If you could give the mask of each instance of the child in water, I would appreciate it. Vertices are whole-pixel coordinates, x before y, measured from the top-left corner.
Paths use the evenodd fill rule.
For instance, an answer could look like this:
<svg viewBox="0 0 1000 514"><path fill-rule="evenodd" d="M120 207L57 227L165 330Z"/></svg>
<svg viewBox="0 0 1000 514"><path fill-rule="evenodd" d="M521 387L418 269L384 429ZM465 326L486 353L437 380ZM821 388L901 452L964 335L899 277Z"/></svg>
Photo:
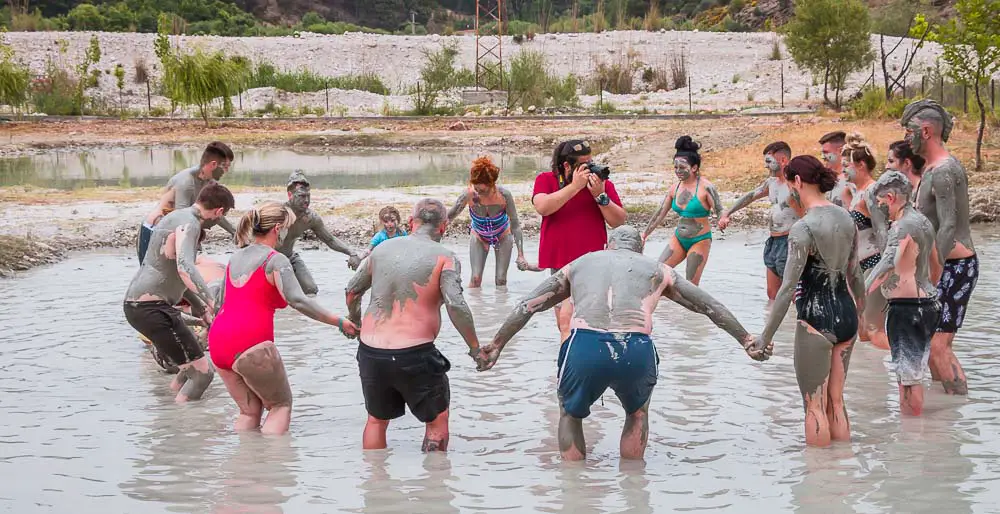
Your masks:
<svg viewBox="0 0 1000 514"><path fill-rule="evenodd" d="M366 254L371 252L378 245L387 240L397 237L407 236L407 232L401 228L401 216L398 210L392 206L388 206L381 209L378 216L384 228L375 234L371 241Z"/></svg>

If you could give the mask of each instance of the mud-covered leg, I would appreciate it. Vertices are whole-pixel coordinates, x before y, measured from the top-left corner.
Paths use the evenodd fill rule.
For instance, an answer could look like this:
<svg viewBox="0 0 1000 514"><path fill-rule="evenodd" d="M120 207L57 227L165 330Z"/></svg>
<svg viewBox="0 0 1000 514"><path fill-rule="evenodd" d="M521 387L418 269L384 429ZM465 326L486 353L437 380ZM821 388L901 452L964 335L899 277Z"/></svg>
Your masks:
<svg viewBox="0 0 1000 514"><path fill-rule="evenodd" d="M665 264L670 267L676 267L686 256L686 252L685 252L675 236L671 236L665 249L661 253L658 259L658 261Z"/></svg>
<svg viewBox="0 0 1000 514"><path fill-rule="evenodd" d="M838 441L850 441L850 426L843 395L850 358L853 351L854 340L834 345L831 358L828 386L827 414L831 440Z"/></svg>
<svg viewBox="0 0 1000 514"><path fill-rule="evenodd" d="M686 272L686 278L695 285L699 285L702 274L707 263L712 241L710 239L696 243L690 248L687 255Z"/></svg>
<svg viewBox="0 0 1000 514"><path fill-rule="evenodd" d="M495 281L495 286L506 286L507 282L507 274L512 257L513 243L513 238L508 231L502 236L495 249L496 262Z"/></svg>
<svg viewBox="0 0 1000 514"><path fill-rule="evenodd" d="M649 400L641 408L634 412L627 415L624 426L620 442L620 448L621 458L639 460L643 459L648 440L648 435L649 421L648 416Z"/></svg>
<svg viewBox="0 0 1000 514"><path fill-rule="evenodd" d="M441 413L432 421L426 424L425 431L425 437L422 444L421 450L424 452L435 452L439 451L443 452L447 451L449 439L449 411L446 410Z"/></svg>
<svg viewBox="0 0 1000 514"><path fill-rule="evenodd" d="M485 264L488 254L489 246L485 243L473 232L470 236L469 248L470 252L471 275L469 285L470 288L477 288L481 287Z"/></svg>
<svg viewBox="0 0 1000 514"><path fill-rule="evenodd" d="M281 435L288 431L292 406L292 397L286 371L279 353L273 342L264 342L252 347L240 355L233 364L233 370L241 376L249 388L259 397L264 408L268 409L268 415L261 428L262 435Z"/></svg>
<svg viewBox="0 0 1000 514"><path fill-rule="evenodd" d="M936 375L940 380L947 394L962 395L968 395L968 387L966 375L952 348L955 333L938 332L933 335L931 343L931 352L929 363L932 372L936 371Z"/></svg>
<svg viewBox="0 0 1000 514"><path fill-rule="evenodd" d="M794 365L798 383L805 407L805 432L807 445L822 447L829 446L831 441L830 426L827 417L828 383L830 372L833 345L821 334L805 322L799 321L797 325L795 340Z"/></svg>
<svg viewBox="0 0 1000 514"><path fill-rule="evenodd" d="M314 295L318 293L318 288L311 274L303 260L297 252L289 259L295 275L304 293L308 295Z"/></svg>
<svg viewBox="0 0 1000 514"><path fill-rule="evenodd" d="M864 315L864 321L866 326L868 337L872 345L880 349L886 350L890 349L887 336L885 332L885 312L886 300L879 287L866 296Z"/></svg>
<svg viewBox="0 0 1000 514"><path fill-rule="evenodd" d="M230 395L239 407L240 412L234 424L234 430L239 431L255 430L259 428L263 410L263 406L260 399L237 373L229 370L217 369L218 374L223 381Z"/></svg>
<svg viewBox="0 0 1000 514"><path fill-rule="evenodd" d="M176 403L182 403L192 400L200 400L212 381L214 376L214 369L206 355L186 365L181 366L178 375L184 375L180 389L175 398Z"/></svg>
<svg viewBox="0 0 1000 514"><path fill-rule="evenodd" d="M579 461L584 459L586 455L586 448L582 424L582 419L573 417L561 408L561 412L558 430L558 438L562 459L570 461Z"/></svg>

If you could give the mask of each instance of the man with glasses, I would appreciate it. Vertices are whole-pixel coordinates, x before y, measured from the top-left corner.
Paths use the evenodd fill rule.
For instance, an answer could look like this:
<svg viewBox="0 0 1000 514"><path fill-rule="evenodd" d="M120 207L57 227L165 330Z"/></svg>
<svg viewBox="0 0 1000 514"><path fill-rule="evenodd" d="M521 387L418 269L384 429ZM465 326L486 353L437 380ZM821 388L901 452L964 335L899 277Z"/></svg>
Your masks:
<svg viewBox="0 0 1000 514"><path fill-rule="evenodd" d="M290 259L295 274L304 293L308 295L315 295L318 291L318 287L308 269L298 253L294 251L294 244L304 233L311 230L315 236L333 250L349 257L348 263L349 269L356 270L362 258L357 251L334 236L327 230L321 216L309 208L311 200L310 185L307 179L301 170L296 170L290 175L286 189L288 196L287 206L292 210L296 217L295 221L288 229L287 235L276 249Z"/></svg>
<svg viewBox="0 0 1000 514"><path fill-rule="evenodd" d="M558 144L553 153L551 170L538 175L535 181L532 199L533 208L543 217L541 223L538 267L555 272L580 257L591 252L602 251L607 243L607 227L616 228L625 223L626 213L612 181L591 172L591 148L588 142L581 140L571 140ZM568 337L572 308L558 305L554 308L562 341Z"/></svg>
<svg viewBox="0 0 1000 514"><path fill-rule="evenodd" d="M138 239L137 252L140 264L143 262L154 227L163 216L175 210L187 208L193 205L201 191L208 183L220 181L229 169L235 153L225 144L217 141L208 144L202 155L199 165L180 171L170 179L154 210L149 213L141 225ZM205 226L206 230L217 224L231 234L235 235L235 229L224 216Z"/></svg>

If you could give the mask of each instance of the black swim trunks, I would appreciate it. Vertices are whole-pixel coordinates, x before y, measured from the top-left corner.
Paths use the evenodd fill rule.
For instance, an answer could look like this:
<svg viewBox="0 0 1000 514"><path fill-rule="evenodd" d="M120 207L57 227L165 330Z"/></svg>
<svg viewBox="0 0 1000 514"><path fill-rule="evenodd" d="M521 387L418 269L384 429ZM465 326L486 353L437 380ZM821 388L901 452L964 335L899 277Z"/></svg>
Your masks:
<svg viewBox="0 0 1000 514"><path fill-rule="evenodd" d="M955 333L962 327L971 295L977 283L979 274L979 264L977 256L958 259L949 259L945 261L942 275L937 286L938 300L941 306L941 314L939 323L936 331L943 333Z"/></svg>
<svg viewBox="0 0 1000 514"><path fill-rule="evenodd" d="M796 287L795 302L798 320L804 321L826 337L830 342L835 344L850 341L856 337L858 328L858 316L855 304L843 274L830 272L815 255L810 255Z"/></svg>
<svg viewBox="0 0 1000 514"><path fill-rule="evenodd" d="M779 277L783 277L788 255L788 235L782 236L770 236L765 243L763 258L766 268Z"/></svg>
<svg viewBox="0 0 1000 514"><path fill-rule="evenodd" d="M450 390L447 373L450 369L450 361L439 352L432 342L404 349L392 350L375 348L359 343L357 358L367 412L373 417L382 420L390 420L404 416L404 404L416 418L424 423L429 423L450 407Z"/></svg>
<svg viewBox="0 0 1000 514"><path fill-rule="evenodd" d="M123 308L126 319L133 328L152 342L159 357L167 362L159 364L167 369L171 366L178 366L189 363L204 357L204 351L195 333L184 323L179 310L164 301L145 301L143 302L125 302Z"/></svg>
<svg viewBox="0 0 1000 514"><path fill-rule="evenodd" d="M937 300L930 298L893 298L887 302L885 328L891 351L892 360L895 365L898 383L905 386L918 385L924 378L924 369L929 359L931 339L938 324L940 309Z"/></svg>

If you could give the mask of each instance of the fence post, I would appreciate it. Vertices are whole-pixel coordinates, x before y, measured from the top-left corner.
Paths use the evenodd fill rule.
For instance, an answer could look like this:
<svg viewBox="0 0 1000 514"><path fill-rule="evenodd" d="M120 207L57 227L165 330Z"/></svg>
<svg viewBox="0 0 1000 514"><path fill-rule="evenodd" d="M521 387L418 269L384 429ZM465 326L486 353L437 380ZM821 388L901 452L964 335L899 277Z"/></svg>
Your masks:
<svg viewBox="0 0 1000 514"><path fill-rule="evenodd" d="M991 108L992 110L996 110L995 96L995 91L996 81L995 79L991 79L990 88Z"/></svg>
<svg viewBox="0 0 1000 514"><path fill-rule="evenodd" d="M783 60L781 63L781 107L783 110L785 106L784 99L784 71Z"/></svg>
<svg viewBox="0 0 1000 514"><path fill-rule="evenodd" d="M690 72L688 75L689 103L689 112L693 112L693 105L692 92L691 81Z"/></svg>
<svg viewBox="0 0 1000 514"><path fill-rule="evenodd" d="M939 76L939 102L942 106L944 103L944 78L943 76Z"/></svg>
<svg viewBox="0 0 1000 514"><path fill-rule="evenodd" d="M328 80L325 80L324 83L325 89L324 87L325 95L325 103L326 107L325 114L326 115L328 116L330 112L329 101L329 85Z"/></svg>
<svg viewBox="0 0 1000 514"><path fill-rule="evenodd" d="M922 76L921 79L921 97L923 98L925 95L926 80L926 76Z"/></svg>
<svg viewBox="0 0 1000 514"><path fill-rule="evenodd" d="M968 114L968 103L967 99L968 87L967 85L963 83L962 88L963 86L963 111Z"/></svg>
<svg viewBox="0 0 1000 514"><path fill-rule="evenodd" d="M906 76L905 74L902 78L902 93L904 98L908 97L907 96L906 85Z"/></svg>

